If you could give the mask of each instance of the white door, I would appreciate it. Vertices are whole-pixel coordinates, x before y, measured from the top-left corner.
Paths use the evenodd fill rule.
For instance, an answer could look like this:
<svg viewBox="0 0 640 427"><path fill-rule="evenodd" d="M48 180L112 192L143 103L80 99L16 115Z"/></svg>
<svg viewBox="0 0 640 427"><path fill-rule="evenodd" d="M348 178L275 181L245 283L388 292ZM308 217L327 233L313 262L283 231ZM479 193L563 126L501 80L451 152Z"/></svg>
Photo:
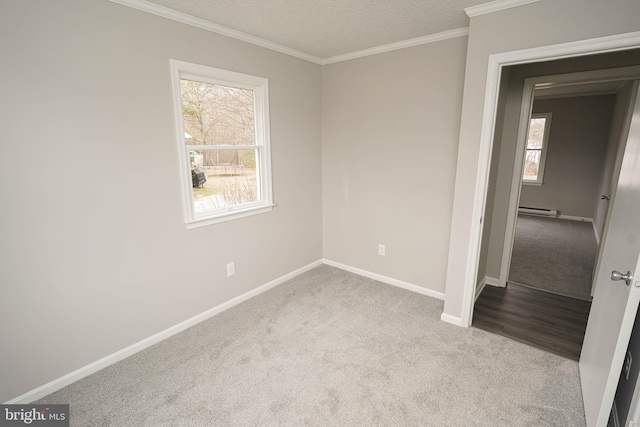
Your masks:
<svg viewBox="0 0 640 427"><path fill-rule="evenodd" d="M579 364L586 418L588 427L601 427L606 426L617 386L630 336L640 300L640 103L638 97L638 80L633 85L632 102L633 114L628 129L628 136L604 247L595 291ZM629 270L634 279L627 286L623 280L611 281L611 275L614 269L626 275Z"/></svg>

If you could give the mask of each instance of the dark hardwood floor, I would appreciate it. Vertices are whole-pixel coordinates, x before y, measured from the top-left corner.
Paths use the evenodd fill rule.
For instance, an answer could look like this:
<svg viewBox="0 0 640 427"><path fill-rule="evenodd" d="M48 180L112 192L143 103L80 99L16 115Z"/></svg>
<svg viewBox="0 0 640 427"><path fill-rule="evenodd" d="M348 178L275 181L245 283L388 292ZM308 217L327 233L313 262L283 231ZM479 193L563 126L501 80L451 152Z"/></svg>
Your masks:
<svg viewBox="0 0 640 427"><path fill-rule="evenodd" d="M474 327L505 336L510 338L571 359L579 359L591 303L515 284L509 283L506 288L486 286L475 303L473 322Z"/></svg>

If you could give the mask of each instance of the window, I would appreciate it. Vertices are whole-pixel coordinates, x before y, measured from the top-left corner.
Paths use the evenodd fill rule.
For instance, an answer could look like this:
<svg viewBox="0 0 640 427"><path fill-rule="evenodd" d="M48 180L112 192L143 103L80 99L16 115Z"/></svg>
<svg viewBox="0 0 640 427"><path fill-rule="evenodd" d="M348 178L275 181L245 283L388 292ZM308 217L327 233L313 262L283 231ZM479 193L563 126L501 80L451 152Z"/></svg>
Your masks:
<svg viewBox="0 0 640 427"><path fill-rule="evenodd" d="M181 179L184 196L185 221L189 228L221 222L270 211L273 205L272 201L269 140L268 87L266 79L200 65L171 60L174 96L177 120L177 134Z"/></svg>
<svg viewBox="0 0 640 427"><path fill-rule="evenodd" d="M542 185L543 181L545 163L552 113L541 113L539 114L532 114L527 135L523 172L523 184Z"/></svg>

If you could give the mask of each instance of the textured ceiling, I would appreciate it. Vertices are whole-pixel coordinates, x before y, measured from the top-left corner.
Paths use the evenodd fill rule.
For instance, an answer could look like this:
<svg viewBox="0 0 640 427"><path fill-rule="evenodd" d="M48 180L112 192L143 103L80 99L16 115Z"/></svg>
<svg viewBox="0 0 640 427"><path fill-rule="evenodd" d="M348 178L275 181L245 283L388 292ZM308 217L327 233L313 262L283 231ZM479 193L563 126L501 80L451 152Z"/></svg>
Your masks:
<svg viewBox="0 0 640 427"><path fill-rule="evenodd" d="M202 0L146 0L149 2L254 36L320 58L327 58L468 26L468 19L463 8L491 2L488 0Z"/></svg>

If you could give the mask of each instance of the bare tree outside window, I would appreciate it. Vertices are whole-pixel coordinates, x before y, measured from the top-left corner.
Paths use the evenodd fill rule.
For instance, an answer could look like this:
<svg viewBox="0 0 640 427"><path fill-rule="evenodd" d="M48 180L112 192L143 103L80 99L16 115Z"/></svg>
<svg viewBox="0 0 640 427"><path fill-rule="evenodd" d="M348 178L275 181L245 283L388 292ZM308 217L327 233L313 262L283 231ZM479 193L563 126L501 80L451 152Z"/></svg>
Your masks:
<svg viewBox="0 0 640 427"><path fill-rule="evenodd" d="M180 87L184 127L186 144L190 146L189 159L191 168L205 172L206 182L193 188L194 206L196 212L249 203L259 200L257 164L258 150L246 149L247 146L256 146L254 100L252 90L197 81L180 79Z"/></svg>
<svg viewBox="0 0 640 427"><path fill-rule="evenodd" d="M188 229L205 226L271 212L273 208L270 144L269 101L268 79L261 77L170 59L176 125L176 137L182 192L184 221Z"/></svg>
<svg viewBox="0 0 640 427"><path fill-rule="evenodd" d="M527 138L523 171L523 182L542 183L542 177L544 166L544 160L547 146L549 121L552 115L548 114L532 115L530 121Z"/></svg>

